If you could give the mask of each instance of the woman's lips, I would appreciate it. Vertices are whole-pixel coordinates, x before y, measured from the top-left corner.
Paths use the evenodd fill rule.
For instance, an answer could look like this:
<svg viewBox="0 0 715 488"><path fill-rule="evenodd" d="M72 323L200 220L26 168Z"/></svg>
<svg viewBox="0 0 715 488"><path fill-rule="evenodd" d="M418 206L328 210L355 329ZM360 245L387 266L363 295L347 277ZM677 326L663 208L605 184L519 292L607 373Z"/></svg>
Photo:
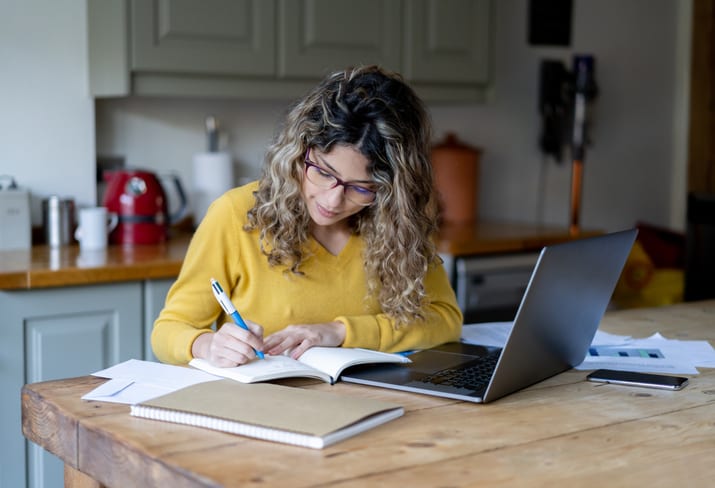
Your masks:
<svg viewBox="0 0 715 488"><path fill-rule="evenodd" d="M319 213L326 218L332 218L336 217L339 213L337 212L331 211L316 202L316 206Z"/></svg>

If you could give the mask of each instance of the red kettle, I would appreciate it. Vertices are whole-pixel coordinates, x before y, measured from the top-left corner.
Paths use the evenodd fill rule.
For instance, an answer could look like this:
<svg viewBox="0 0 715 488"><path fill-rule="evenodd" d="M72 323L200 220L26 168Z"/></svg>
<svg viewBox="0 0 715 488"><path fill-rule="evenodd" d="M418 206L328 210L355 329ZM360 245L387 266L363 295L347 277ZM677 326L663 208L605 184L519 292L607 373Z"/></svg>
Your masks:
<svg viewBox="0 0 715 488"><path fill-rule="evenodd" d="M108 210L118 215L118 224L109 236L109 241L113 244L133 245L137 244L156 244L166 242L169 236L169 226L179 221L186 214L187 200L183 187L178 177L174 175L162 177L172 181L180 202L179 207L175 214L169 215L166 193L158 176L150 171L136 170L107 171L104 175L107 185L102 203Z"/></svg>

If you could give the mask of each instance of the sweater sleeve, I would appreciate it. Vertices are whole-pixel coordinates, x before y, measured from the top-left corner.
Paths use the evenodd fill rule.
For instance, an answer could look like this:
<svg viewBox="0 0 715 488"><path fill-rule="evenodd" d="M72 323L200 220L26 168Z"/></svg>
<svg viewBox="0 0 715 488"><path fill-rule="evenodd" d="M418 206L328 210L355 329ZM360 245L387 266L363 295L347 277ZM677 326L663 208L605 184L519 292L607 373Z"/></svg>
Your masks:
<svg viewBox="0 0 715 488"><path fill-rule="evenodd" d="M460 340L463 320L462 313L457 304L454 292L449 283L444 267L439 263L435 263L426 275L425 286L429 299L424 320L399 327L395 326L395 321L385 314L350 316L340 316L335 319L346 325L346 336L343 347L359 347L391 352L399 352L432 347L447 342Z"/></svg>
<svg viewBox="0 0 715 488"><path fill-rule="evenodd" d="M226 286L231 286L237 275L236 271L232 264L238 261L238 247L235 241L240 229L240 224L243 220L236 217L237 211L231 199L224 195L213 203L193 236L189 245L178 278L169 290L165 305L154 324L151 337L152 348L156 356L160 361L173 364L185 364L193 358L191 351L193 343L198 336L212 331L212 326L217 319L222 316L222 310L211 293L210 278L215 278Z"/></svg>

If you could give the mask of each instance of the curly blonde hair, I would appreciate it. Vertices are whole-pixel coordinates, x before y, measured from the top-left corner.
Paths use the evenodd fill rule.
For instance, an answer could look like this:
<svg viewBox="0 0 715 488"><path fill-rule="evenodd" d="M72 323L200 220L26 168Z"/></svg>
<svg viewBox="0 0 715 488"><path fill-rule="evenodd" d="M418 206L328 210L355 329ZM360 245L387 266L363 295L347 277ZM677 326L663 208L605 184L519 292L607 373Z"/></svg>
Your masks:
<svg viewBox="0 0 715 488"><path fill-rule="evenodd" d="M283 265L299 275L301 264L307 258L305 245L310 235L310 217L301 192L306 151L313 146L327 153L336 145L350 146L362 153L369 161L367 171L379 187L375 202L351 217L349 223L352 229L365 240L364 260L370 297L376 295L383 311L401 325L424 318L423 310L427 300L424 283L428 267L439 261L432 237L437 228L437 210L429 158L430 122L422 102L400 76L376 66L365 66L333 72L289 110L282 127L267 152L257 192L255 205L248 213L247 230L259 229L262 249L271 265Z"/></svg>

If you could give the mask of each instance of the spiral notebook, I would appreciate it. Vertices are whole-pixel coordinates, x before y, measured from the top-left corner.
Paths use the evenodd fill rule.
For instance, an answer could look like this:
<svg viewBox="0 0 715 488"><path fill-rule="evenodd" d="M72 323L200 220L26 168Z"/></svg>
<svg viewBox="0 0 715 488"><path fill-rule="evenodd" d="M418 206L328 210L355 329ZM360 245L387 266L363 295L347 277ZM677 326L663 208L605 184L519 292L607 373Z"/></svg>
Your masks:
<svg viewBox="0 0 715 488"><path fill-rule="evenodd" d="M227 379L222 379L193 385L153 399L131 406L132 416L200 427L264 440L320 449L378 426L403 415L405 410L398 405L361 397L345 396L329 392L264 383L246 384Z"/></svg>

